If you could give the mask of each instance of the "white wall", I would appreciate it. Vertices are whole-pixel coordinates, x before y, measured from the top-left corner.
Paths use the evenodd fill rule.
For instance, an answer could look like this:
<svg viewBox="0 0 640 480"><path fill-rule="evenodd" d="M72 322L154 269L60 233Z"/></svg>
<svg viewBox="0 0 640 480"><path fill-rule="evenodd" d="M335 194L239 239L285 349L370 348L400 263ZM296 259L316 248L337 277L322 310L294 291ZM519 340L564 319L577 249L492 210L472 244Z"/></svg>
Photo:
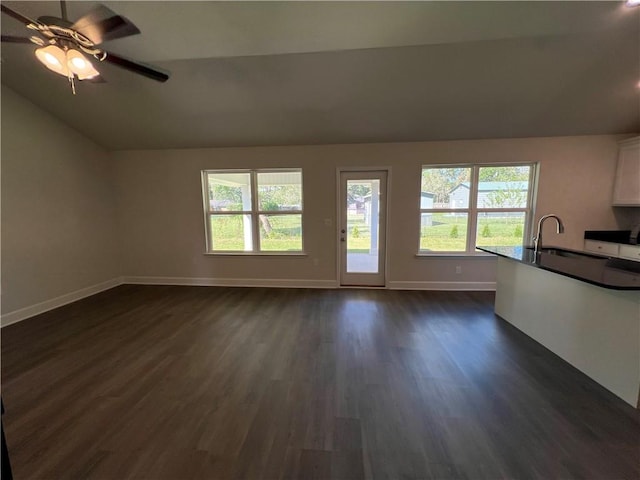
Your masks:
<svg viewBox="0 0 640 480"><path fill-rule="evenodd" d="M1 203L2 226L1 233L1 307L3 325L18 320L107 287L118 277L120 272L112 167L106 151L6 87L2 86Z"/></svg>
<svg viewBox="0 0 640 480"><path fill-rule="evenodd" d="M116 284L121 276L135 281L150 282L336 286L336 170L340 167L392 167L389 195L388 280L392 288L491 288L495 281L495 260L491 257L462 258L458 257L432 258L418 257L420 165L442 163L541 162L537 215L554 212L565 220L566 235L556 237L550 225L544 240L560 246L581 248L584 229L622 229L610 205L619 136L605 136L384 144L273 147L108 152L4 86L2 90L1 253L1 319L4 325ZM304 172L306 257L249 257L204 255L205 245L199 170L211 168L262 168L266 167L302 167ZM462 274L454 273L459 264Z"/></svg>
<svg viewBox="0 0 640 480"><path fill-rule="evenodd" d="M392 287L443 288L453 281L464 287L492 286L495 281L495 260L491 258L418 258L420 166L424 164L454 163L541 162L540 181L536 217L548 213L556 213L565 220L566 234L556 236L550 225L545 230L545 241L560 246L581 249L584 229L617 229L611 199L619 136L591 136L385 144L164 150L160 151L124 151L112 153L116 169L116 190L123 249L123 275L145 281L200 279L200 284L215 279L230 283L267 283L271 280L297 280L309 284L328 285L336 282L336 168L341 167L392 167L389 195L388 279ZM215 168L262 168L267 167L302 167L304 180L305 238L307 257L262 257L206 256L200 180L200 170ZM462 266L462 274L455 274L456 265ZM328 218L332 226L324 225Z"/></svg>

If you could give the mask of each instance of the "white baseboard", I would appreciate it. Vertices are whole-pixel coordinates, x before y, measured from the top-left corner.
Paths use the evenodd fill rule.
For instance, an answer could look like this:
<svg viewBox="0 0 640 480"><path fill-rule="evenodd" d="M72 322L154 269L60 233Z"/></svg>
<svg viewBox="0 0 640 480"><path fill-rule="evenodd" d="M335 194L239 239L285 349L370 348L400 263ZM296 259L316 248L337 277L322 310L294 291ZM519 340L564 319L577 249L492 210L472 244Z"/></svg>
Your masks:
<svg viewBox="0 0 640 480"><path fill-rule="evenodd" d="M119 277L107 281L65 294L61 296L7 313L0 316L0 325L3 327L59 307L115 287L123 283L121 278Z"/></svg>
<svg viewBox="0 0 640 480"><path fill-rule="evenodd" d="M239 287L261 287L284 288L322 288L331 289L339 287L337 281L331 280L280 279L248 279L226 278L206 278L178 277L160 277L138 276L131 276L122 278L122 283L127 284L160 285L210 286Z"/></svg>
<svg viewBox="0 0 640 480"><path fill-rule="evenodd" d="M427 281L391 281L387 283L389 289L402 290L430 290L453 291L496 291L496 282L449 282Z"/></svg>

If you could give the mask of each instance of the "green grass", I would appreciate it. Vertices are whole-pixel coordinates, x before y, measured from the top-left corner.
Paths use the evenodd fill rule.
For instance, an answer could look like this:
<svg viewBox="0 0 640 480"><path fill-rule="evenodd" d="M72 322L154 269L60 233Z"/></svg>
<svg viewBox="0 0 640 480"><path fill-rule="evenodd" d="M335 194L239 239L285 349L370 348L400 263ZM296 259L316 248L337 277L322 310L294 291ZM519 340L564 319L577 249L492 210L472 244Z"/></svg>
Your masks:
<svg viewBox="0 0 640 480"><path fill-rule="evenodd" d="M302 251L301 215L275 215L268 217L273 231L268 235L261 224L260 226L260 245L262 251ZM211 225L211 235L212 251L244 251L243 221L241 215L216 215L210 217Z"/></svg>
<svg viewBox="0 0 640 480"><path fill-rule="evenodd" d="M368 253L370 249L371 241L370 227L365 222L365 214L348 214L347 221L347 229L348 233L347 240L347 249L348 253Z"/></svg>
<svg viewBox="0 0 640 480"><path fill-rule="evenodd" d="M425 251L462 252L466 251L467 223L466 215L455 216L435 213L433 217L433 225L421 227L420 249ZM477 232L476 245L483 246L499 245L504 246L521 245L523 240L524 216L518 217L480 217ZM273 231L267 236L264 228L260 225L261 245L262 251L302 251L301 218L297 215L275 215L269 217ZM215 251L244 251L243 224L241 215L217 215L211 217L212 244ZM347 247L349 253L368 253L370 248L370 228L365 223L364 214L349 214L347 224Z"/></svg>
<svg viewBox="0 0 640 480"><path fill-rule="evenodd" d="M273 230L267 235L261 223L260 227L260 246L263 251L302 251L302 238L301 215L273 215L268 217Z"/></svg>
<svg viewBox="0 0 640 480"><path fill-rule="evenodd" d="M421 226L420 250L439 251L464 252L466 248L467 228L467 215L453 215L433 213L433 226ZM476 244L480 246L510 246L521 245L523 240L524 220L524 215L517 217L480 217L478 222ZM453 227L457 227L457 236Z"/></svg>
<svg viewBox="0 0 640 480"><path fill-rule="evenodd" d="M490 218L480 218L478 225L478 234L476 240L476 245L481 246L515 246L523 244L524 219L524 215L521 217ZM486 236L482 233L486 233L485 226L488 227L489 235Z"/></svg>

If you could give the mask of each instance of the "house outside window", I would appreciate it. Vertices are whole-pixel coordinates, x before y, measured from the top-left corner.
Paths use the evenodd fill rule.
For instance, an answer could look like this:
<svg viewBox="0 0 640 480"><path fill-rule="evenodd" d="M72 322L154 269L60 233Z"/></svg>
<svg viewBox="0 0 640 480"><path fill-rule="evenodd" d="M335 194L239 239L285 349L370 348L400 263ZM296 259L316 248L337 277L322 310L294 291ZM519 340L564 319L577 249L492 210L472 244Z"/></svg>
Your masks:
<svg viewBox="0 0 640 480"><path fill-rule="evenodd" d="M303 218L302 169L265 169L263 170L206 170L202 172L203 197L205 217L206 249L207 253L284 254L299 254L303 252Z"/></svg>
<svg viewBox="0 0 640 480"><path fill-rule="evenodd" d="M421 221L419 254L475 254L475 246L508 246L522 245L530 235L536 164L501 164L497 165L461 165L423 166L422 173L420 207Z"/></svg>

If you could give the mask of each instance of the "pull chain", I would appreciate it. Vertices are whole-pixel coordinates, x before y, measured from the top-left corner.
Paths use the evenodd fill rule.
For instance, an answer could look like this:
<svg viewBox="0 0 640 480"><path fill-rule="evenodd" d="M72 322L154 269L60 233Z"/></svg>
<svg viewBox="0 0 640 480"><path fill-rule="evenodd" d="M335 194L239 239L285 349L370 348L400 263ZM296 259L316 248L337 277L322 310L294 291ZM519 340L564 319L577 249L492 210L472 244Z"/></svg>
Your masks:
<svg viewBox="0 0 640 480"><path fill-rule="evenodd" d="M70 83L73 95L76 95L75 82L74 76L72 73L68 78Z"/></svg>

